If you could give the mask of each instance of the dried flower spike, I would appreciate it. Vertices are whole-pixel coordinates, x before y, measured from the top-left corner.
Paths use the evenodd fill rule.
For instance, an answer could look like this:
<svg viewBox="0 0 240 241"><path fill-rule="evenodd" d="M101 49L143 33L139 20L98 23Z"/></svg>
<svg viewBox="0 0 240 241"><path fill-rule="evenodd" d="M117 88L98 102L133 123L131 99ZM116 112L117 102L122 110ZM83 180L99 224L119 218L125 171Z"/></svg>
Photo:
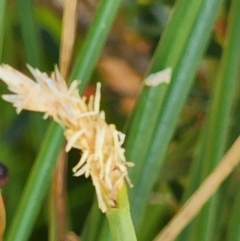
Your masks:
<svg viewBox="0 0 240 241"><path fill-rule="evenodd" d="M64 134L67 140L66 152L73 147L81 150L82 154L79 161L73 170L75 176L85 175L85 177L91 177L96 190L99 206L102 212L106 212L110 207L117 207L117 195L126 178L130 186L132 185L128 177L127 166L134 166L131 162L126 162L124 152L122 145L124 141L125 135L117 130L114 125L108 125L105 120L105 115L103 111L100 111L100 84L98 82L95 97L91 96L88 102L85 97L81 98L77 89L79 82L75 80L71 84L69 89L57 68L50 78L46 73L41 72L37 69L33 69L30 65L28 67L36 81L34 81L8 65L0 65L0 78L8 85L8 89L14 94L3 95L3 99L13 104L19 114L23 109L45 113L43 118L51 117L64 128Z"/></svg>

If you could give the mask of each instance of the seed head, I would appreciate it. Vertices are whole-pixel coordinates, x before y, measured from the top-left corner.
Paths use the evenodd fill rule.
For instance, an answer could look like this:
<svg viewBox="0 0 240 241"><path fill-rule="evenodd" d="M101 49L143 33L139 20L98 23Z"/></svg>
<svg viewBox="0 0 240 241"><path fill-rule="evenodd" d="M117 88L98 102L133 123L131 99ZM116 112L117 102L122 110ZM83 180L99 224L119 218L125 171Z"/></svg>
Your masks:
<svg viewBox="0 0 240 241"><path fill-rule="evenodd" d="M126 179L130 186L132 185L128 177L128 167L134 163L126 162L123 145L125 137L123 133L119 132L113 124L108 125L105 120L105 113L100 110L100 92L101 84L97 83L95 97L91 96L88 101L79 95L78 88L79 82L75 80L68 86L56 67L54 74L50 76L38 70L28 66L35 80L34 81L18 71L7 65L0 65L0 77L7 85L12 94L3 95L3 99L13 104L19 114L23 109L32 111L43 112L44 118L51 117L64 128L64 134L67 140L66 151L68 151L73 147L81 150L82 154L80 160L73 169L74 176L80 176L91 177L94 186L96 190L99 206L102 212L106 212L110 207L117 207L117 198L118 192Z"/></svg>

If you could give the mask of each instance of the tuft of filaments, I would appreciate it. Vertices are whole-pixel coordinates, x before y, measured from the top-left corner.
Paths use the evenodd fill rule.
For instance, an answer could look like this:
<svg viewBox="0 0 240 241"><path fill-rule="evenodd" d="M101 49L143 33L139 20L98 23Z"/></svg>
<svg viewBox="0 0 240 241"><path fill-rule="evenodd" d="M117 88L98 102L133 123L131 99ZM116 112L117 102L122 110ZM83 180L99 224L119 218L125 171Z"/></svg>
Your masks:
<svg viewBox="0 0 240 241"><path fill-rule="evenodd" d="M0 65L0 77L7 85L12 94L3 95L3 99L13 104L19 114L23 109L32 111L43 112L45 118L51 117L64 128L64 134L67 141L66 149L67 153L73 147L79 149L82 153L79 161L73 169L74 176L80 176L91 177L94 186L96 191L99 207L104 212L108 211L110 207L117 207L117 195L125 180L132 186L128 176L128 167L134 164L126 161L123 146L125 135L116 129L115 125L106 123L105 118L105 113L100 110L100 102L101 96L100 92L101 84L97 82L95 97L90 97L89 100L79 95L78 89L79 81L73 81L69 87L57 69L49 76L30 66L28 67L35 80L34 81L25 75L7 65Z"/></svg>

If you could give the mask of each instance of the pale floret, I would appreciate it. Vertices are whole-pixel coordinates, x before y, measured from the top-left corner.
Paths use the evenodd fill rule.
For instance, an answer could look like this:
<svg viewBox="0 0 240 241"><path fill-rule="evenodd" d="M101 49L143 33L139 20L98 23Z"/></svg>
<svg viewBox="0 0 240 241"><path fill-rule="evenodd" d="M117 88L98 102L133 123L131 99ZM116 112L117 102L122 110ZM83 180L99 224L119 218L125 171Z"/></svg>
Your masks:
<svg viewBox="0 0 240 241"><path fill-rule="evenodd" d="M128 167L134 164L125 161L125 151L122 147L125 138L124 134L116 130L114 125L108 125L105 121L105 113L100 110L100 91L101 85L97 82L96 94L87 101L86 98L80 96L78 90L79 81L75 81L68 87L57 69L50 77L47 74L28 66L36 81L34 81L11 67L7 65L0 65L0 78L8 85L8 89L14 94L3 95L3 99L13 104L19 114L24 109L33 111L44 112L44 118L51 117L64 128L64 134L67 140L66 151L68 151L73 147L81 150L81 157L78 163L73 169L74 176L80 176L91 177L96 190L99 206L104 213L111 207L116 207L118 191L123 184L125 179L132 185L128 177Z"/></svg>

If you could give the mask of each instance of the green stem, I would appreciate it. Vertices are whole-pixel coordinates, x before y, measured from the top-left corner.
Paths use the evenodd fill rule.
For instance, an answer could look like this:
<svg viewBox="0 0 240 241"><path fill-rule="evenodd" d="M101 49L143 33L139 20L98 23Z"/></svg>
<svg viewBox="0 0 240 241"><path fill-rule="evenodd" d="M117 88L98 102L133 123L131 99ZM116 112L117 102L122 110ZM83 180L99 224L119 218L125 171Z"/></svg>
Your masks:
<svg viewBox="0 0 240 241"><path fill-rule="evenodd" d="M2 53L3 47L5 28L5 20L6 4L6 0L1 0L0 3L0 34L1 32L0 37L0 62L2 62Z"/></svg>
<svg viewBox="0 0 240 241"><path fill-rule="evenodd" d="M57 222L58 221L56 211L56 205L55 196L53 191L50 191L49 194L49 217L48 234L48 240L51 241L55 241L59 240L59 236L58 234L59 232ZM51 188L50 190L52 190Z"/></svg>
<svg viewBox="0 0 240 241"><path fill-rule="evenodd" d="M121 0L101 0L99 7L94 18L90 29L84 42L82 49L75 62L74 68L71 75L70 79L72 80L77 78L81 80L81 89L83 90L86 86L90 77L99 58L114 20L121 2Z"/></svg>
<svg viewBox="0 0 240 241"><path fill-rule="evenodd" d="M20 19L21 28L23 40L24 40L25 50L27 58L28 63L35 67L41 68L40 53L40 41L39 37L35 23L33 13L32 1L30 0L17 0L18 11Z"/></svg>
<svg viewBox="0 0 240 241"><path fill-rule="evenodd" d="M39 211L42 202L50 183L50 177L56 162L56 158L63 144L63 137L61 128L53 124L48 131L45 140L38 157L33 167L32 171L28 180L14 220L11 226L6 241L21 241L28 240L31 231ZM89 31L86 41L75 65L74 70L71 76L71 80L76 79L81 79L82 83L79 91L82 92L88 81L98 59L101 51L109 33L114 18L121 1L119 0L103 0L100 4L99 10L93 21L93 24Z"/></svg>
<svg viewBox="0 0 240 241"><path fill-rule="evenodd" d="M91 241L95 241L99 235L99 227L100 227L103 220L103 217L105 217L98 207L98 202L96 198L95 198L90 211L88 215L88 217L86 221L86 225L84 225L84 227L83 231L81 235L81 239L84 240Z"/></svg>
<svg viewBox="0 0 240 241"><path fill-rule="evenodd" d="M0 190L0 241L4 240L3 239L4 231L5 231L6 221L6 216L4 203L2 195L2 190Z"/></svg>
<svg viewBox="0 0 240 241"><path fill-rule="evenodd" d="M223 155L226 149L226 145L228 138L229 129L231 121L231 114L238 78L237 79L240 63L240 55L239 51L240 33L239 25L240 17L239 13L240 9L240 3L238 0L234 0L231 5L228 23L227 35L220 67L220 71L215 83L212 99L210 104L204 139L204 143L202 141L201 152L195 163L198 167L195 172L193 172L190 178L190 185L187 191L188 196L197 188L204 179L213 169L217 164ZM219 212L219 205L222 199L218 192L205 206L194 223L196 225L194 230L189 228L183 233L182 240L187 240L188 235L197 234L195 240L207 241L213 240L215 233ZM200 175L199 179L196 179L196 172L201 174Z"/></svg>
<svg viewBox="0 0 240 241"><path fill-rule="evenodd" d="M40 52L41 54L40 46L41 46L40 42L40 38L37 26L36 25L33 12L33 2L30 0L16 0L17 5L21 29L21 33L23 38L24 45L24 49L26 54L26 59L27 63L35 67L40 68L42 67L41 59ZM36 148L37 149L44 137L45 131L47 126L47 122L40 118L40 114L35 113L31 115L33 131L32 130L33 138L33 143Z"/></svg>
<svg viewBox="0 0 240 241"><path fill-rule="evenodd" d="M6 239L8 241L21 241L28 240L36 218L40 210L41 204L49 187L51 178L52 171L55 165L56 159L56 153L59 153L63 143L63 139L62 130L58 125L52 124L49 130L46 135L44 143L37 159L34 164L29 178L19 205L17 213L14 219L9 232Z"/></svg>
<svg viewBox="0 0 240 241"><path fill-rule="evenodd" d="M239 204L240 200L240 192L238 192L237 195L236 200L235 198L234 204L231 209L231 216L229 222L227 222L228 227L227 238L226 240L231 241L233 241L240 240L240 230L239 228L240 212Z"/></svg>
<svg viewBox="0 0 240 241"><path fill-rule="evenodd" d="M106 213L108 219L111 232L112 240L113 241L127 241L125 240L131 241L135 241L137 240L134 229L130 213L130 211L127 193L126 187L127 186L123 185L123 188L119 191L118 206L117 208L113 208Z"/></svg>
<svg viewBox="0 0 240 241"><path fill-rule="evenodd" d="M130 126L126 149L127 159L132 161L136 161L136 166L130 170L131 178L135 187L131 191L130 199L132 210L132 215L137 231L140 227L145 209L149 199L153 185L157 178L167 150L168 145L174 132L180 113L193 82L193 78L203 54L212 29L213 24L221 5L221 1L215 0L189 1L183 0L179 1L170 19L174 24L169 23L172 29L168 28L158 49L156 55L162 54L159 66L172 67L173 71L172 78L169 87L161 91L161 84L159 87L150 89L145 88L140 97L140 102L144 98L147 91L149 92L145 107L137 105L136 109L132 118L132 126ZM194 15L190 14L184 26L179 27L181 15L184 18L186 11L193 11ZM180 48L175 55L171 52L175 44ZM182 39L185 34L183 45L179 45L178 38ZM164 98L158 98L162 95L162 91L165 91ZM193 4L191 8L186 7L189 3ZM171 39L171 43L167 42L163 39ZM168 59L167 55L168 51L172 58ZM188 21L192 22L192 25L187 24ZM160 56L153 60L160 59ZM177 31L180 27L181 32ZM173 34L176 29L176 35Z"/></svg>
<svg viewBox="0 0 240 241"><path fill-rule="evenodd" d="M130 192L130 203L132 216L134 225L138 235L143 219L144 213L150 197L153 185L157 178L167 150L167 148L177 124L178 118L193 82L193 78L203 54L212 29L213 24L221 5L222 1L216 0L203 0L197 1L181 0L177 2L165 32L154 55L153 61L148 72L149 73L154 73L170 66L173 70L172 78L169 87L165 83L155 87L144 87L138 99L133 113L129 120L127 132L126 147L126 154L127 160L135 162L135 166L129 170L131 179L134 185ZM101 230L105 236L108 230ZM106 241L106 236L98 239Z"/></svg>

